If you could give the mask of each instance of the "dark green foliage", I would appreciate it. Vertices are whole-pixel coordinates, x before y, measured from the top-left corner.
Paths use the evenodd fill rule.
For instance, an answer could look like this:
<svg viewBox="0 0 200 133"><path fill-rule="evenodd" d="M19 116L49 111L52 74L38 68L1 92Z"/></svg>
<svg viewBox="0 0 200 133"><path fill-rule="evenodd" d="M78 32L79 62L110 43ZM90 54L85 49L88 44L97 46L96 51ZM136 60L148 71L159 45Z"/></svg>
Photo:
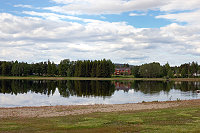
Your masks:
<svg viewBox="0 0 200 133"><path fill-rule="evenodd" d="M11 76L9 75L16 76L28 76L32 75L43 76L59 76L78 77L111 77L111 76L114 72L114 64L110 61L112 60L105 60L105 59L97 61L84 60L84 61L79 60L77 61L71 61L68 59L66 59L61 61L59 65L57 65L49 60L47 61L49 62L42 62L29 64L27 63L15 61L16 62L5 62L7 61L0 62L0 75L7 76Z"/></svg>
<svg viewBox="0 0 200 133"><path fill-rule="evenodd" d="M96 74L97 70L96 72L97 68L97 61L96 60L93 62L91 62L92 67L91 76L92 77L96 77Z"/></svg>
<svg viewBox="0 0 200 133"><path fill-rule="evenodd" d="M192 77L196 76L194 75L198 73L199 69L198 63L196 62L192 62L190 68L190 73L192 74L191 77Z"/></svg>
<svg viewBox="0 0 200 133"><path fill-rule="evenodd" d="M0 75L2 75L2 67L1 66L3 62L0 61Z"/></svg>
<svg viewBox="0 0 200 133"><path fill-rule="evenodd" d="M19 61L16 61L12 64L11 75L16 76L26 76L30 75L30 68L31 70L30 65L28 65L28 64L23 62L19 63L17 62ZM37 63L35 68L38 73L40 74L40 68L38 68L38 63Z"/></svg>
<svg viewBox="0 0 200 133"><path fill-rule="evenodd" d="M114 72L114 64L109 60L108 60L102 59L104 60L98 60L92 61L86 60L88 61L80 61L80 60L75 62L74 66L75 70L75 74L74 72L75 77L106 77L104 78L108 77L112 77L111 76Z"/></svg>
<svg viewBox="0 0 200 133"><path fill-rule="evenodd" d="M139 72L140 66L133 66L131 69L131 74L134 75L135 78L139 78L140 76Z"/></svg>
<svg viewBox="0 0 200 133"><path fill-rule="evenodd" d="M70 66L70 60L69 59L65 59L63 60L62 60L58 66L59 74L59 75L63 76L67 76L67 71Z"/></svg>
<svg viewBox="0 0 200 133"><path fill-rule="evenodd" d="M6 64L6 62L3 62L1 65L1 72L4 77L6 74L7 69Z"/></svg>
<svg viewBox="0 0 200 133"><path fill-rule="evenodd" d="M70 61L70 65L69 68L67 70L67 77L74 77L75 71L75 64L74 66L75 62L73 60L71 63Z"/></svg>
<svg viewBox="0 0 200 133"><path fill-rule="evenodd" d="M48 62L47 73L49 76L52 75L52 66L50 61L48 59Z"/></svg>
<svg viewBox="0 0 200 133"><path fill-rule="evenodd" d="M173 71L170 69L167 74L168 79L169 78L173 78L174 76Z"/></svg>
<svg viewBox="0 0 200 133"><path fill-rule="evenodd" d="M57 67L55 63L53 62L52 61L51 69L51 73L53 76L57 75Z"/></svg>
<svg viewBox="0 0 200 133"><path fill-rule="evenodd" d="M162 77L170 77L171 75L170 76L168 75L172 72L169 73L169 71L171 71L171 69L169 63L167 63L163 66L162 67Z"/></svg>
<svg viewBox="0 0 200 133"><path fill-rule="evenodd" d="M5 61L1 62L1 67L0 65L1 69L1 75L6 76L10 76L11 74L11 73L13 62L8 62Z"/></svg>
<svg viewBox="0 0 200 133"><path fill-rule="evenodd" d="M154 63L144 64L140 66L132 66L131 68L131 72L134 77L138 78L142 77L143 78L157 78L161 77L170 78L179 78L179 77L183 78L198 77L199 74L200 76L200 67L197 62L187 63L180 65L182 66L176 67L178 66L173 67L169 67L171 66L167 63L166 64L162 66L158 63L152 62Z"/></svg>
<svg viewBox="0 0 200 133"><path fill-rule="evenodd" d="M161 69L162 69L159 63L156 63L155 62L148 64L144 64L140 67L139 72L141 77L146 78L157 78L161 76Z"/></svg>
<svg viewBox="0 0 200 133"><path fill-rule="evenodd" d="M99 77L106 78L111 77L115 70L116 69L114 68L119 66L113 64L111 60L105 60L107 59L99 60L93 60L95 61L85 60L71 61L68 59L66 59L61 61L58 65L48 60L48 62L43 62L28 64L29 63L15 61L15 62L0 61L0 76L29 76L33 75L42 76L57 76L78 77ZM200 67L197 62L187 63L180 66L171 67L168 63L162 66L159 63L153 62L154 63L144 64L140 66L130 66L127 64L125 64L119 67L131 67L131 72L134 77L139 78L158 78L162 77L169 78L180 77L184 78L197 77L200 75Z"/></svg>
<svg viewBox="0 0 200 133"><path fill-rule="evenodd" d="M190 76L189 73L189 68L190 64L182 64L180 67L180 74L182 78L185 78Z"/></svg>

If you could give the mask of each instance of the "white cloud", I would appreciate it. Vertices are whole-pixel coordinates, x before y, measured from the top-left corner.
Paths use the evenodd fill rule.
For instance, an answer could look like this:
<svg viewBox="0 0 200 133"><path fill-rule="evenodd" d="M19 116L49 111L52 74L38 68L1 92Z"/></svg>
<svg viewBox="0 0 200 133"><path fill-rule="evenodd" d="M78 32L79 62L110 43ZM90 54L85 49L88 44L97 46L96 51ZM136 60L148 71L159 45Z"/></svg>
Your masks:
<svg viewBox="0 0 200 133"><path fill-rule="evenodd" d="M190 10L199 9L200 7L200 5L199 7L200 0L167 0L167 3L159 8L161 9L159 10L164 11L179 11Z"/></svg>
<svg viewBox="0 0 200 133"><path fill-rule="evenodd" d="M98 1L94 0L51 0L53 1L60 4L64 4L61 6L55 6L43 8L49 10L56 12L59 12L67 14L119 14L123 12L131 11L136 10L142 10L155 9L167 3L162 0L128 0L130 1L124 0L102 0Z"/></svg>
<svg viewBox="0 0 200 133"><path fill-rule="evenodd" d="M147 14L145 13L130 13L129 16L145 16Z"/></svg>
<svg viewBox="0 0 200 133"><path fill-rule="evenodd" d="M112 23L100 21L85 21L89 23L81 24L73 22L59 21L53 21L51 20L32 17L19 17L6 13L2 13L0 19L0 36L1 34L0 42L0 46L3 51L0 55L1 59L5 58L13 60L16 59L20 60L29 58L28 60L34 60L46 58L59 57L55 60L57 61L63 58L68 58L72 57L76 59L80 57L87 59L90 53L91 59L95 59L95 56L98 55L100 59L105 57L105 53L109 51L112 52L121 42L122 37L134 33L134 28L136 33L138 31L134 27L126 25L125 23ZM50 17L51 16L56 14L38 14ZM91 53L97 52L92 58ZM16 56L14 53L21 53ZM33 11L32 14L36 15ZM25 53L28 56L24 56ZM64 16L60 17L63 18Z"/></svg>
<svg viewBox="0 0 200 133"><path fill-rule="evenodd" d="M192 11L183 13L169 14L156 16L156 18L161 18L173 20L177 22L185 22L189 24L193 24L200 25L200 10L194 10L196 11Z"/></svg>
<svg viewBox="0 0 200 133"><path fill-rule="evenodd" d="M166 0L168 1L160 0L111 0L102 0L98 1L94 0L51 0L59 4L64 4L62 5L49 7L43 8L49 10L56 12L59 12L67 14L115 14L119 14L125 12L132 11L136 11L159 10L167 12L178 11L190 10L199 9L199 0L192 0L188 1L184 0Z"/></svg>
<svg viewBox="0 0 200 133"><path fill-rule="evenodd" d="M124 22L108 22L90 19L86 19L70 16L60 15L53 13L24 12L24 13L38 17L22 17L16 16L6 13L0 13L0 60L10 60L37 61L42 61L50 59L58 63L61 59L68 58L73 60L82 59L99 59L106 58L116 62L126 63L125 62L141 64L142 63L154 61L159 61L164 64L168 61L179 60L174 63L183 63L189 61L188 55L192 55L194 60L198 58L200 54L200 33L199 35L200 27L199 25L191 26L193 25L182 26L174 23L161 28L136 28ZM85 23L71 22L70 20L79 20ZM57 19L47 19L52 17L53 16ZM68 19L70 21L65 21L62 19ZM144 58L137 58L139 57L146 57Z"/></svg>
<svg viewBox="0 0 200 133"><path fill-rule="evenodd" d="M44 13L32 11L23 11L22 13L34 16L39 16L44 18L47 19L54 20L52 21L63 19L78 20L83 20L77 17L71 16L60 15L53 13Z"/></svg>
<svg viewBox="0 0 200 133"><path fill-rule="evenodd" d="M18 7L27 8L34 8L30 5L26 5L18 4L19 5L14 5L14 7Z"/></svg>

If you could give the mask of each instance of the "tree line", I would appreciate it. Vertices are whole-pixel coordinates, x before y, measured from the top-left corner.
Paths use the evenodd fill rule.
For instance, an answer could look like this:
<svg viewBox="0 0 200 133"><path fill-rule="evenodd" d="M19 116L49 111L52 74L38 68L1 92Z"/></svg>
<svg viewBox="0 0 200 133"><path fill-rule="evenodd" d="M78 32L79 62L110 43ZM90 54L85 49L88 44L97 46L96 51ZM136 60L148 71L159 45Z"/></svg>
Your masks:
<svg viewBox="0 0 200 133"><path fill-rule="evenodd" d="M11 61L0 61L0 76L30 76L34 75L39 76L54 76L75 77L110 77L114 74L115 68L119 66L114 64L113 64L111 60L105 60L107 59L99 60L95 60L93 61L89 60L85 60L71 61L68 59L63 59L65 60L61 60L59 64L55 64L55 63L49 60L45 62L33 63L29 64L25 62ZM179 66L175 66L171 67L168 62L164 65L160 65L160 63L154 62L152 63L145 64L138 66L131 66L127 64L125 64L119 67L130 67L131 69L131 74L135 76L133 77L140 78L163 78L161 77L170 78L187 78L200 77L200 67L197 62L187 63L183 64Z"/></svg>
<svg viewBox="0 0 200 133"><path fill-rule="evenodd" d="M99 60L95 60L93 61L89 60L85 60L71 61L68 59L63 59L65 60L61 60L59 64L55 64L55 63L49 60L45 62L42 62L29 64L25 62L11 61L12 62L4 61L0 61L0 75L3 76L29 76L33 75L42 76L57 76L76 77L111 77L111 76L114 72L115 65L113 64L111 60L105 60L107 59Z"/></svg>
<svg viewBox="0 0 200 133"><path fill-rule="evenodd" d="M131 67L131 71L132 75L133 75L137 78L163 78L161 77L170 78L189 78L200 77L200 67L197 62L187 63L183 64L179 66L177 66L171 67L168 62L164 65L160 65L160 63L154 62L152 63L145 64L138 66L133 66Z"/></svg>

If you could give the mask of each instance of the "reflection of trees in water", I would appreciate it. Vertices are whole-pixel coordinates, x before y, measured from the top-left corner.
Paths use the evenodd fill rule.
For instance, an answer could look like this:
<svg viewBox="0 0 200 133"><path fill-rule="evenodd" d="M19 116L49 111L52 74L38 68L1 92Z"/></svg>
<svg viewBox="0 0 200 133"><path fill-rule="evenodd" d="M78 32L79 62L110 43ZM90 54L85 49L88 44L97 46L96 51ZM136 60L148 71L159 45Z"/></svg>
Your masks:
<svg viewBox="0 0 200 133"><path fill-rule="evenodd" d="M102 96L102 97L106 96L110 96L114 93L115 89L114 85L110 82L112 81L75 81L71 80L67 82L67 88L64 88L60 86L58 86L58 89L61 95L65 97L74 96L84 97L97 96ZM60 82L66 82L66 81L62 81ZM62 85L64 83L60 84ZM65 91L62 90L64 89Z"/></svg>
<svg viewBox="0 0 200 133"><path fill-rule="evenodd" d="M18 95L16 94L23 94L29 92L44 94L49 96L54 94L57 87L61 96L65 97L74 96L78 96L82 97L82 96L86 97L93 96L110 96L114 93L115 89L114 85L110 82L112 81L56 81L38 80L0 80L0 93L5 93Z"/></svg>
<svg viewBox="0 0 200 133"><path fill-rule="evenodd" d="M61 96L66 97L73 96L84 97L88 97L93 96L91 97L101 96L99 97L111 96L113 95L115 90L123 90L128 93L129 89L134 89L135 92L139 91L145 94L153 94L161 92L161 91L168 92L171 90L169 89L174 89L186 92L187 91L193 91L200 90L200 82L173 82L151 81L134 81L130 82L124 81L91 81L72 81L74 80L66 81L60 81L40 80L0 80L0 93L16 94L14 95L20 94L29 93L28 92L44 94L49 96L54 94L57 87Z"/></svg>
<svg viewBox="0 0 200 133"><path fill-rule="evenodd" d="M159 93L161 91L169 92L173 85L173 83L171 82L154 81L133 81L129 82L125 81L115 81L114 83L117 90L125 90L123 91L127 92L131 89L134 89L135 92L139 91L145 94L150 94Z"/></svg>
<svg viewBox="0 0 200 133"><path fill-rule="evenodd" d="M139 91L145 94L150 94L161 93L159 92L163 91L168 93L171 89L174 89L186 92L187 91L192 91L199 90L200 88L200 82L180 82L166 81L168 82L160 81L134 81L130 82L124 81L115 81L114 83L117 90L124 90L124 88L129 88L124 91L128 92L129 89L134 89L135 92ZM131 83L131 87L129 84L127 83Z"/></svg>
<svg viewBox="0 0 200 133"><path fill-rule="evenodd" d="M173 83L169 82L155 81L136 81L134 82L133 82L132 86L134 87L135 91L140 91L145 94L151 94L160 93L162 91L169 92L172 87Z"/></svg>
<svg viewBox="0 0 200 133"><path fill-rule="evenodd" d="M174 87L175 89L180 90L185 92L189 91L193 91L200 90L200 82L189 82L183 81L185 82L175 82Z"/></svg>
<svg viewBox="0 0 200 133"><path fill-rule="evenodd" d="M39 93L43 94L48 95L54 94L56 89L56 81L45 81L39 80L35 81L31 80L1 80L0 83L0 93L5 93L18 95L16 94L22 94L30 92Z"/></svg>

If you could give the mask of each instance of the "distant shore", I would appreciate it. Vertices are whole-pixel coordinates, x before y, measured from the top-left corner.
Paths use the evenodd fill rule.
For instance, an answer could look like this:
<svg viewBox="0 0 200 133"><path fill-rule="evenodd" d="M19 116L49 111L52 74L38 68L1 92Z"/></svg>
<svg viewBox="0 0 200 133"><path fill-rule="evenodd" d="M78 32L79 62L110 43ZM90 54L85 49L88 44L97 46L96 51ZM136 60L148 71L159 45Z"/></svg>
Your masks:
<svg viewBox="0 0 200 133"><path fill-rule="evenodd" d="M172 78L168 79L164 78L134 78L120 77L104 78L88 77L47 77L31 76L27 77L13 76L0 76L0 79L11 79L28 80L108 80L113 81L117 80L118 81L122 80L133 81L137 80L152 81L200 81L200 78Z"/></svg>

